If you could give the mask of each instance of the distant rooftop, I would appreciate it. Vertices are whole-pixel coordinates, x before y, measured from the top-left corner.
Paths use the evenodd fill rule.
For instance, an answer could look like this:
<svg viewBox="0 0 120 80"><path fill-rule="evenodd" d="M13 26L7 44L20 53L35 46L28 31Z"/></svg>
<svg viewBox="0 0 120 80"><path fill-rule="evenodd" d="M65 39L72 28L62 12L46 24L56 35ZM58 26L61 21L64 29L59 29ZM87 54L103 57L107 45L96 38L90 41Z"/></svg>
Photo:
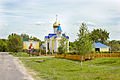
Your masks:
<svg viewBox="0 0 120 80"><path fill-rule="evenodd" d="M101 43L93 43L92 46L92 47L96 46L94 47L110 47Z"/></svg>

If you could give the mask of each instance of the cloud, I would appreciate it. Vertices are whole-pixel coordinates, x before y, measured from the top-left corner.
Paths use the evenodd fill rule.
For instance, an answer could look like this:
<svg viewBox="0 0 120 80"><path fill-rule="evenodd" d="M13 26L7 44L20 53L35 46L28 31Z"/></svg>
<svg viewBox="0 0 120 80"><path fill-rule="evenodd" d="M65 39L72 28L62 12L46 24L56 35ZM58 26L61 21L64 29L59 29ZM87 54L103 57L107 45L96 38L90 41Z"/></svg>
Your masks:
<svg viewBox="0 0 120 80"><path fill-rule="evenodd" d="M46 22L38 21L34 23L37 25L46 24Z"/></svg>
<svg viewBox="0 0 120 80"><path fill-rule="evenodd" d="M29 33L29 34L34 36L34 35L43 40L44 40L44 36L48 34L49 33L53 32L53 24L55 21L55 15L58 14L61 25L63 32L66 32L70 37L70 41L74 41L77 37L77 33L79 28L81 24L81 22L86 22L88 26L89 29L91 30L95 28L100 28L105 29L109 32L111 33L110 36L111 39L120 39L119 35L120 29L119 31L120 21L120 4L119 6L120 1L118 0L49 0L11 0L1 0L0 3L0 24L1 24L0 29L0 34L7 32L7 34L1 35L0 36L1 37L8 36L8 34L13 32L20 33ZM8 26L2 27L1 26L5 24Z"/></svg>

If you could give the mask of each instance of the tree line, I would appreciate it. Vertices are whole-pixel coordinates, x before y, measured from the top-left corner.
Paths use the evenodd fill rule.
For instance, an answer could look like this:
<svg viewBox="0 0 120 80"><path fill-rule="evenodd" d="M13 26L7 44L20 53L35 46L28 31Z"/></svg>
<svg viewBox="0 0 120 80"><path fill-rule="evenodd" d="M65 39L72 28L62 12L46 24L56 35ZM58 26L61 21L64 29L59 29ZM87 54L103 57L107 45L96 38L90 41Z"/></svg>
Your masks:
<svg viewBox="0 0 120 80"><path fill-rule="evenodd" d="M64 39L60 41L62 41L61 45L58 50L59 50L59 54L61 54L61 53L66 55L66 54L70 53L74 54L75 52L75 56L77 53L77 55L81 55L81 70L82 68L83 55L84 56L87 54L91 54L89 53L94 52L92 44L98 42L105 44L111 47L112 49L110 50L113 50L120 49L120 41L114 41L116 40L112 41L108 41L109 37L109 33L107 31L100 28L101 29L94 29L94 30L90 32L88 29L86 24L84 23L83 22L79 29L79 32L77 34L78 38L73 42L70 42L70 44L69 48L71 52L65 52L65 48L63 42L64 44Z"/></svg>
<svg viewBox="0 0 120 80"><path fill-rule="evenodd" d="M82 23L81 27L80 27L78 35L77 33L78 38L73 42L70 42L69 47L70 51L79 51L80 54L80 51L82 55L82 52L87 49L88 52L90 50L88 49L92 46L88 45L91 44L95 42L99 42L107 45L110 46L111 51L118 51L120 48L120 41L115 40L109 41L108 38L109 40L109 36L110 32L109 34L106 30L99 28L101 29L94 29L94 30L90 32L88 29L86 24L84 23ZM7 37L9 38L7 39L0 39L0 51L3 52L8 52L8 51L12 52L16 52L23 51L23 41L26 41L30 39L31 37L29 35L25 34L17 35L19 34L13 33ZM62 43L63 43L64 39L63 41L62 39L61 44L62 44L61 47L60 46L59 51L61 51L63 54L63 51L66 51L63 46L65 45L63 44ZM39 41L40 46L43 42L39 39L36 37L31 38L35 41ZM83 50L82 49L83 47ZM80 49L82 50L79 50Z"/></svg>
<svg viewBox="0 0 120 80"><path fill-rule="evenodd" d="M107 40L109 39L109 35L110 33L105 30L100 28L98 29L93 29L91 32L89 31L87 26L86 23L82 23L82 24L79 29L79 33L77 33L78 38L74 41L69 43L70 45L69 46L69 50L72 51L79 51L78 54L83 53L83 54L86 53L90 53L92 49L92 44L94 43L98 43L99 42L104 44L108 46L110 46L110 51L116 51L120 50L120 41L115 40L109 41L111 40ZM63 46L61 43L62 46L59 48L65 48ZM61 51L63 49L60 50L58 50L62 52L63 54L63 51Z"/></svg>
<svg viewBox="0 0 120 80"><path fill-rule="evenodd" d="M23 41L28 41L31 37L29 35L25 34L17 35L19 34L13 33L7 37L9 38L7 39L0 39L0 52L19 52L23 51ZM36 37L32 37L32 40L37 41L39 41L40 46L42 42L41 41L41 40Z"/></svg>
<svg viewBox="0 0 120 80"><path fill-rule="evenodd" d="M87 25L84 23L83 22L79 30L79 34L77 35L80 40L80 36L87 33L86 32L87 31L88 36L89 34L89 38L92 42L93 43L98 43L99 42L104 44L108 46L110 46L110 50L113 51L119 51L120 49L120 40L111 40L111 41L107 39L109 39L109 35L110 33L105 30L100 28L98 29L92 29L94 30L90 32L87 28ZM77 38L75 41L71 42L70 41L70 46L69 47L70 51L78 50L77 49L77 47L76 46L78 45ZM84 34L83 31L85 31L85 32ZM77 42L77 45L76 44Z"/></svg>

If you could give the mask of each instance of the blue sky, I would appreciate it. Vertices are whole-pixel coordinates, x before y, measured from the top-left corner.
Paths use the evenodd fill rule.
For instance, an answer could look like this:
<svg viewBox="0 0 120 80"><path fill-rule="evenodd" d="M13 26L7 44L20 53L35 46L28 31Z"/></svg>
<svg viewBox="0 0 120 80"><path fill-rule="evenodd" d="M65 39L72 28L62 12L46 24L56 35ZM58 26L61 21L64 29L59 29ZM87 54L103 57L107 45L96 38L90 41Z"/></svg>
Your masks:
<svg viewBox="0 0 120 80"><path fill-rule="evenodd" d="M86 22L90 31L94 29L99 28L106 29L109 33L110 31L110 40L120 40L120 0L0 0L0 38L7 38L9 34L14 33L20 34L23 33L29 34L30 36L34 36L40 38L38 39L44 40L44 36L45 36L48 34L53 32L53 26L52 26L55 21L55 17L57 13L58 15L58 19L60 20L62 31L65 33L70 37L70 41L73 41L78 37L76 36L79 28L82 22Z"/></svg>

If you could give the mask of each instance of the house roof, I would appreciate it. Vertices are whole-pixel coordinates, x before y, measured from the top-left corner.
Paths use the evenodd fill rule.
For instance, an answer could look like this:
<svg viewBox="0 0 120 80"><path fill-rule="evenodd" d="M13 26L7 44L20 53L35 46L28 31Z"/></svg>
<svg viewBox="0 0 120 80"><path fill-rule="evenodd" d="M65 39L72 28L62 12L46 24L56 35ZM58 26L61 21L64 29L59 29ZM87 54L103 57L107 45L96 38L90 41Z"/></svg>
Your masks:
<svg viewBox="0 0 120 80"><path fill-rule="evenodd" d="M92 47L96 46L94 47L110 47L101 43L93 43L92 46Z"/></svg>

